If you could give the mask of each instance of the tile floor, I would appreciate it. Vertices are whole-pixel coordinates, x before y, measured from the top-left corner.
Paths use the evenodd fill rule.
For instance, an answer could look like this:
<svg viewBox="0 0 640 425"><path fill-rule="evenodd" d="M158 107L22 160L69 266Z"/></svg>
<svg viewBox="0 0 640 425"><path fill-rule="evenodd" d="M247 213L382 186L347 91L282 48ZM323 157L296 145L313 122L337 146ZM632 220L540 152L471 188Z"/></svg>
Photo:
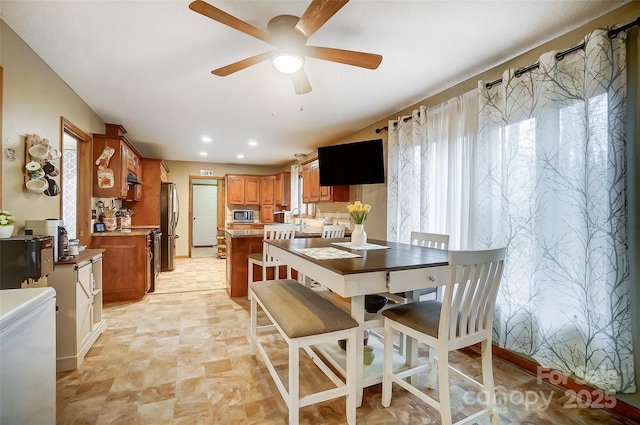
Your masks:
<svg viewBox="0 0 640 425"><path fill-rule="evenodd" d="M57 373L57 424L234 424L287 424L287 410L264 364L249 354L249 302L245 299L230 299L224 290L225 260L217 260L210 250L197 249L192 259L177 259L177 269L161 274L154 293L137 302L106 304L104 310L108 328L90 350L79 370ZM502 424L577 424L633 424L628 421L618 419L599 409L568 407L573 400L562 391L546 384L538 384L535 378L499 360L495 360L494 369ZM358 424L440 424L438 413L395 385L391 407L384 409L380 403L380 384L365 390L363 404L357 411ZM344 399L302 408L300 418L302 424L344 424ZM477 398L464 383L456 380L451 386L455 420L477 407ZM453 353L449 359L472 376L479 376L479 360L471 353ZM303 389L327 384L309 361L303 363ZM286 346L274 337L270 349L274 356L274 364L284 366L286 362Z"/></svg>

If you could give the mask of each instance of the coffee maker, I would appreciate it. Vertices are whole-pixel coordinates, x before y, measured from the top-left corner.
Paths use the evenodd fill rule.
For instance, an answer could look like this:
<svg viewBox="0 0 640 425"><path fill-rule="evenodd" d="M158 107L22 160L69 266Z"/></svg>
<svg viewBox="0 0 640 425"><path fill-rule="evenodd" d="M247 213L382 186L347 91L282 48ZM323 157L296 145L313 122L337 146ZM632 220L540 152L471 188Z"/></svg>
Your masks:
<svg viewBox="0 0 640 425"><path fill-rule="evenodd" d="M25 220L25 235L40 235L53 236L54 257L56 261L65 258L69 255L68 250L68 237L67 232L63 225L63 220L55 219L49 218L51 219L39 220Z"/></svg>

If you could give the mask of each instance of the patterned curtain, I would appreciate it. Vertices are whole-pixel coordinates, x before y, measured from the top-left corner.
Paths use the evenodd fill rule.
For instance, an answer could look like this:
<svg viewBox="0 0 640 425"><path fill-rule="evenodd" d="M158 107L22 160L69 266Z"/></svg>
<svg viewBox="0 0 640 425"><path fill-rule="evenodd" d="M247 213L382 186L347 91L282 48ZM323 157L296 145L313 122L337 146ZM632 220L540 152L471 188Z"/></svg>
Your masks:
<svg viewBox="0 0 640 425"><path fill-rule="evenodd" d="M479 82L479 126L477 174L472 203L476 208L476 224L471 227L472 238L485 247L508 246L507 262L496 308L494 339L501 347L530 356L544 366L564 372L607 391L635 392L629 289L630 283L627 224L627 163L625 123L626 69L624 32L611 40L603 29L586 36L584 50L557 61L553 52L543 55L538 69L518 77L510 70L504 73L502 83L489 89Z"/></svg>
<svg viewBox="0 0 640 425"><path fill-rule="evenodd" d="M450 234L450 248L459 249L468 247L471 221L470 194L472 175L471 163L474 157L477 134L478 104L477 89L433 107L416 109L406 122L402 117L396 122L389 122L388 150L387 240L409 243L410 231L417 231Z"/></svg>

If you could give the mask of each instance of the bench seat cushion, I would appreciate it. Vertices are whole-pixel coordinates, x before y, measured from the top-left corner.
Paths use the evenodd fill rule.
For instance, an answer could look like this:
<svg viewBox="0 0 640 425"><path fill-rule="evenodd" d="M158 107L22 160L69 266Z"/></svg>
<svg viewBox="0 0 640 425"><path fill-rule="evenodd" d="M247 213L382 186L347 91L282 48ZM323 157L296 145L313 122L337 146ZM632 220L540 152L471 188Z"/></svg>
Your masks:
<svg viewBox="0 0 640 425"><path fill-rule="evenodd" d="M293 280L272 280L261 282L255 282L250 285L254 295L260 301L289 338L296 338L327 333L357 327L358 323L348 314L310 289Z"/></svg>

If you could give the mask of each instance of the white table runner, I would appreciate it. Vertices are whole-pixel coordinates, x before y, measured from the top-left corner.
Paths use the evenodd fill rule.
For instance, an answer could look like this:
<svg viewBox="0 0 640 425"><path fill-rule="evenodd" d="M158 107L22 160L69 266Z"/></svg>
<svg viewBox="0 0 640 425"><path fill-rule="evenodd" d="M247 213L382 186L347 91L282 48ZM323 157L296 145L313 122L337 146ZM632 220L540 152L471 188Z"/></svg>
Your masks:
<svg viewBox="0 0 640 425"><path fill-rule="evenodd" d="M295 251L315 259L332 259L353 258L362 257L361 255L357 254L347 251L335 248L330 248L323 247L321 248L305 248L295 249Z"/></svg>

